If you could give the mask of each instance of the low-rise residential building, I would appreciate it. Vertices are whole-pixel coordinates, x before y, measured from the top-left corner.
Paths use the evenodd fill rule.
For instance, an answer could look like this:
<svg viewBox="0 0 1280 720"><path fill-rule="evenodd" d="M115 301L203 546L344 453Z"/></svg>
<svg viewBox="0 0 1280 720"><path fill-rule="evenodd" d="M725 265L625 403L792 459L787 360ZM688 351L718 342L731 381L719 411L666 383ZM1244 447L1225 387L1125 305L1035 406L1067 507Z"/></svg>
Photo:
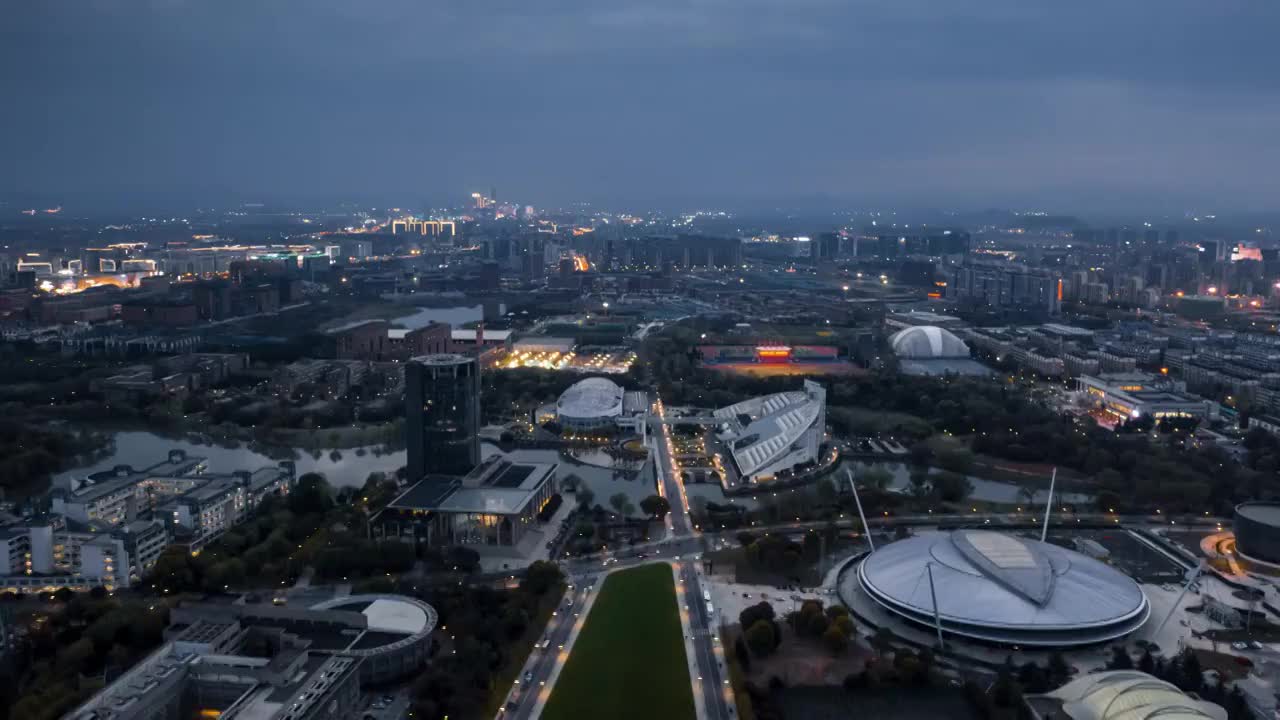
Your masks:
<svg viewBox="0 0 1280 720"><path fill-rule="evenodd" d="M198 550L241 521L268 496L288 494L295 480L295 467L288 461L251 472L241 471L228 474L205 473L204 458L188 457L182 450L171 451L168 460L141 471L123 465L59 487L51 492L53 512L66 517L70 522L106 528L141 529L132 523L153 514L167 526L175 541Z"/></svg>

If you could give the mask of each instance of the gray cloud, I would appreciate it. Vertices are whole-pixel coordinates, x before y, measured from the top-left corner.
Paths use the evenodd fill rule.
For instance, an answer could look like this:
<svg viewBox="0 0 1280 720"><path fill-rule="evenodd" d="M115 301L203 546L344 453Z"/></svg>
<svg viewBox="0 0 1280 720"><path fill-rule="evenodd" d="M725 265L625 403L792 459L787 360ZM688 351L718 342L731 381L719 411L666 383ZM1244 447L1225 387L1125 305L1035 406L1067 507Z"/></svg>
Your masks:
<svg viewBox="0 0 1280 720"><path fill-rule="evenodd" d="M0 3L0 92L12 102L0 119L0 190L108 192L183 188L198 193L447 197L494 184L539 204L585 198L616 200L829 194L836 198L938 203L1196 201L1228 207L1262 207L1277 196L1275 127L1280 125L1280 51L1270 36L1280 24L1280 5L1242 0L1101 2L886 0L543 0L436 0L51 0L45 3Z"/></svg>

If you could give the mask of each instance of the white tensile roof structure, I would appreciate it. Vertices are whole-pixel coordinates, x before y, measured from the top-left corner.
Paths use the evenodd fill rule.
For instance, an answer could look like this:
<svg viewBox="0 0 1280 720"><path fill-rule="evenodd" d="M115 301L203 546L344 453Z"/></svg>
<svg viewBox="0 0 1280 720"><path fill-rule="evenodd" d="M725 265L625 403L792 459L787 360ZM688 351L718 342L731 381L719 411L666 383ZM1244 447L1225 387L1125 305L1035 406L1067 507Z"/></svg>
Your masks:
<svg viewBox="0 0 1280 720"><path fill-rule="evenodd" d="M806 461L816 460L822 437L825 432L825 389L817 383L806 381L804 390L780 393L751 399L714 411L714 417L722 428L719 435L729 448L739 474L745 478L772 474Z"/></svg>
<svg viewBox="0 0 1280 720"><path fill-rule="evenodd" d="M927 571L931 568L943 632L981 641L1040 647L1067 647L1105 642L1128 635L1145 623L1152 609L1137 582L1110 566L1069 549L1015 535L981 530L924 533L877 549L859 565L857 581L862 590L887 611L920 625L933 626L935 617Z"/></svg>
<svg viewBox="0 0 1280 720"><path fill-rule="evenodd" d="M1084 675L1045 695L1061 701L1063 712L1073 720L1227 720L1228 714L1219 705L1190 697L1175 686L1143 672L1132 670L1117 670Z"/></svg>
<svg viewBox="0 0 1280 720"><path fill-rule="evenodd" d="M911 359L967 358L970 354L968 345L949 331L935 326L914 326L902 330L891 336L889 340L892 350L896 356Z"/></svg>

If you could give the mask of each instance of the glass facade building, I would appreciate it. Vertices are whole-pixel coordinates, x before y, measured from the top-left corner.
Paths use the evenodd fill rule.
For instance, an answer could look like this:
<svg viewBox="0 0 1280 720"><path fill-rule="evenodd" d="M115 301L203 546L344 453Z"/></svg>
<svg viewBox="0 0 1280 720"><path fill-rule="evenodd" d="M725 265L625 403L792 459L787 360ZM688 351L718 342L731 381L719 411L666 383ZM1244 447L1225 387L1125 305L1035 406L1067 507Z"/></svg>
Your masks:
<svg viewBox="0 0 1280 720"><path fill-rule="evenodd" d="M405 365L407 465L410 481L417 481L429 474L465 475L479 464L479 403L480 389L479 366L476 358L455 354L416 356Z"/></svg>

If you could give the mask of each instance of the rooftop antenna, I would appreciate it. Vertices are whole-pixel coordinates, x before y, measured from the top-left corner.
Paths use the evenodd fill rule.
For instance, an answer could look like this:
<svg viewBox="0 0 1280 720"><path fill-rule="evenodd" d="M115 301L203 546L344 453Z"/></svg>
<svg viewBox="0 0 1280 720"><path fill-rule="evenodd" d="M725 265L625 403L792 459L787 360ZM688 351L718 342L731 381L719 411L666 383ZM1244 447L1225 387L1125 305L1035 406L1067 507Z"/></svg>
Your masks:
<svg viewBox="0 0 1280 720"><path fill-rule="evenodd" d="M852 471L846 468L846 474L850 484L855 500L859 516L861 519L871 552L875 551L874 541L862 507L854 479Z"/></svg>
<svg viewBox="0 0 1280 720"><path fill-rule="evenodd" d="M1042 531L1041 542L1046 542L1048 529L1055 488L1057 468L1054 466L1051 477L1051 484L1047 501L1043 526Z"/></svg>

